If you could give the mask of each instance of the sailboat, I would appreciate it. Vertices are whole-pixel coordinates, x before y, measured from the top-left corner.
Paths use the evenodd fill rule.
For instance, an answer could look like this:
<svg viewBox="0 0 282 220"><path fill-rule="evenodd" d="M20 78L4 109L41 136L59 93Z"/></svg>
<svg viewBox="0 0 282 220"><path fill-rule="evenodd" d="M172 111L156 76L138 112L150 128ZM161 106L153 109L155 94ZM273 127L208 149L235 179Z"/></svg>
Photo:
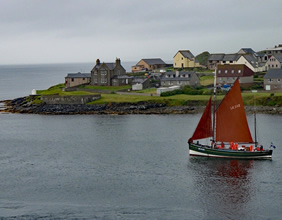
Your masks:
<svg viewBox="0 0 282 220"><path fill-rule="evenodd" d="M213 112L212 109L212 97L210 97L209 101L195 130L192 136L188 141L190 156L197 156L214 157L227 158L250 159L272 159L272 150L264 149L262 145L258 145L257 140L253 141L247 120L240 89L239 79L238 78L221 102L217 109L215 108L216 84L215 82ZM207 144L200 144L201 139L207 139L211 142Z"/></svg>

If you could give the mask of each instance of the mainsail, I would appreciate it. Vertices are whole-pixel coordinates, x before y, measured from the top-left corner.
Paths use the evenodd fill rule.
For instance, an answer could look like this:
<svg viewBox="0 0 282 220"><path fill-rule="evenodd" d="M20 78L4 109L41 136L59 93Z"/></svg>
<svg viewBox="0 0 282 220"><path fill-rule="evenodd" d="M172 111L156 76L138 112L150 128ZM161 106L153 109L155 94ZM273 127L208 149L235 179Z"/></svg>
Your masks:
<svg viewBox="0 0 282 220"><path fill-rule="evenodd" d="M193 136L189 139L189 142L191 142L194 140L206 138L210 137L213 135L212 128L211 111L211 97L204 111L196 129L194 132Z"/></svg>
<svg viewBox="0 0 282 220"><path fill-rule="evenodd" d="M253 141L249 128L244 107L240 89L239 80L237 79L232 87L221 103L216 111L216 141L223 142L243 142L252 143Z"/></svg>

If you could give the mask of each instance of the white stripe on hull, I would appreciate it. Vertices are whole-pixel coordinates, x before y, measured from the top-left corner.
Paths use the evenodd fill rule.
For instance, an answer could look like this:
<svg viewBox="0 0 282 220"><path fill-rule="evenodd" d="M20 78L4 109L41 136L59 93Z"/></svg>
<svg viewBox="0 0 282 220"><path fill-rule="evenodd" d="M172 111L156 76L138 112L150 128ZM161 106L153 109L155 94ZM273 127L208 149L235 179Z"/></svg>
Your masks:
<svg viewBox="0 0 282 220"><path fill-rule="evenodd" d="M228 156L216 155L204 153L196 151L189 149L189 154L192 156L203 156L207 157L228 158L233 158L250 159L260 159L258 158L265 159L271 159L272 157L272 155L255 156L251 157L244 157L232 156Z"/></svg>

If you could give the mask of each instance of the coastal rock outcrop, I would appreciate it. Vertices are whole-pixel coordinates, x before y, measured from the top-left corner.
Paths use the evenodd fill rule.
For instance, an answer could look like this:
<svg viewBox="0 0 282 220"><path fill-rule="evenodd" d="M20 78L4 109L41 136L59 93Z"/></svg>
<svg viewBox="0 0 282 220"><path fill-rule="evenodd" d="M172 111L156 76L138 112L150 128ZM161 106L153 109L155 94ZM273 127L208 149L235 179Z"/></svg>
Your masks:
<svg viewBox="0 0 282 220"><path fill-rule="evenodd" d="M84 104L48 104L44 103L40 104L33 104L29 97L23 97L10 100L0 101L1 107L0 112L21 113L36 114L51 114L55 115L62 114L116 114L120 115L125 114L188 114L199 113L203 111L205 107L197 105L175 106L168 106L164 103L147 102L127 103L118 103L96 104L90 104L92 105ZM282 107L262 106L257 106L254 111L254 106L245 106L246 113L253 113L255 110L257 113L276 114L282 114Z"/></svg>

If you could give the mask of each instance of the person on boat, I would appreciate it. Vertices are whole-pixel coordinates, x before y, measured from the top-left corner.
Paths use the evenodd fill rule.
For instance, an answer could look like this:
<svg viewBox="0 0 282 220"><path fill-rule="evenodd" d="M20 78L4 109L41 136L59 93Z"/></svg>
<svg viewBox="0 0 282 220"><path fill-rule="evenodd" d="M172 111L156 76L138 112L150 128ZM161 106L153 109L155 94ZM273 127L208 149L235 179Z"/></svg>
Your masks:
<svg viewBox="0 0 282 220"><path fill-rule="evenodd" d="M263 149L263 145L260 146L260 151L261 151L265 150Z"/></svg>
<svg viewBox="0 0 282 220"><path fill-rule="evenodd" d="M253 146L251 144L250 146L250 150L252 153L253 149Z"/></svg>
<svg viewBox="0 0 282 220"><path fill-rule="evenodd" d="M234 146L234 150L238 150L238 143L235 143Z"/></svg>
<svg viewBox="0 0 282 220"><path fill-rule="evenodd" d="M224 146L224 142L221 142L221 144L220 148L223 149L225 145Z"/></svg>
<svg viewBox="0 0 282 220"><path fill-rule="evenodd" d="M232 149L233 151L234 145L232 141L230 144L230 149Z"/></svg>

